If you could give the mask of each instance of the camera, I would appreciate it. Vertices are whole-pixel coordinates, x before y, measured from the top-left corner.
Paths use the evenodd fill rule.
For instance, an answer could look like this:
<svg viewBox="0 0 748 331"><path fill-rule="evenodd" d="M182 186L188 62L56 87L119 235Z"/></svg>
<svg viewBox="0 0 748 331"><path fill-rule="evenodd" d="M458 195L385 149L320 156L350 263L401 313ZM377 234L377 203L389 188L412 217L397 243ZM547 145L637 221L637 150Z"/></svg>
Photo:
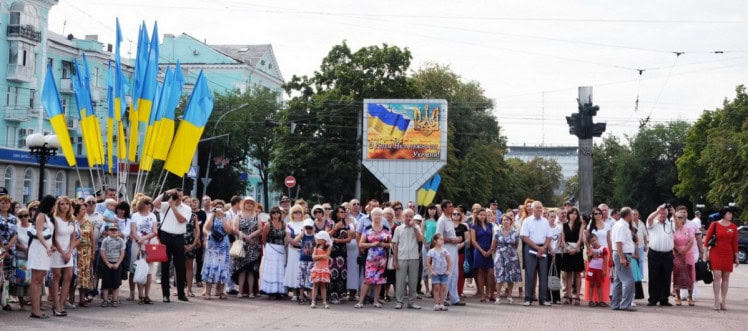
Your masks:
<svg viewBox="0 0 748 331"><path fill-rule="evenodd" d="M165 192L163 196L163 200L173 200L175 201L179 199L179 197L177 193L176 192L170 193L172 192Z"/></svg>
<svg viewBox="0 0 748 331"><path fill-rule="evenodd" d="M664 206L664 208L668 210L672 208L672 205L668 203L665 203Z"/></svg>

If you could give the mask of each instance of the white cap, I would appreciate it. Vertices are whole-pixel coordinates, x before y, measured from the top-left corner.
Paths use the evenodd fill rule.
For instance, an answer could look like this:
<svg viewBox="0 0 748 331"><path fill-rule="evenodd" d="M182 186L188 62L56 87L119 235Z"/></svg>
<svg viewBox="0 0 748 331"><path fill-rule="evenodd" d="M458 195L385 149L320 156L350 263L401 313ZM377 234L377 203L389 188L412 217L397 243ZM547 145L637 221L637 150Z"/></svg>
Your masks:
<svg viewBox="0 0 748 331"><path fill-rule="evenodd" d="M419 221L423 220L423 217L419 214L415 214L413 218L415 220L419 220Z"/></svg>
<svg viewBox="0 0 748 331"><path fill-rule="evenodd" d="M303 223L303 227L314 227L314 222L310 219L305 219Z"/></svg>
<svg viewBox="0 0 748 331"><path fill-rule="evenodd" d="M332 241L329 235L326 231L321 231L315 234L315 239L318 240L325 240L329 246L332 244Z"/></svg>

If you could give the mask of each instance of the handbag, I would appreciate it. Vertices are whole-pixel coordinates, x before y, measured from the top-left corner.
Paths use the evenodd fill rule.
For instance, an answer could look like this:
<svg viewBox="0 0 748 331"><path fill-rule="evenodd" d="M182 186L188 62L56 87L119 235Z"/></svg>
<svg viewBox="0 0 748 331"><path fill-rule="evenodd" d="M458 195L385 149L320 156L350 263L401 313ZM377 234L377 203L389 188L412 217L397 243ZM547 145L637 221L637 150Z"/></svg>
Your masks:
<svg viewBox="0 0 748 331"><path fill-rule="evenodd" d="M386 269L389 270L395 270L394 261L394 252L392 248L390 248L389 251L388 256Z"/></svg>
<svg viewBox="0 0 748 331"><path fill-rule="evenodd" d="M562 287L560 278L558 275L558 271L554 262L551 266L551 271L549 276L548 277L548 289L552 291L560 291Z"/></svg>
<svg viewBox="0 0 748 331"><path fill-rule="evenodd" d="M631 266L633 277L635 282L642 282L643 275L642 274L637 260L631 260Z"/></svg>
<svg viewBox="0 0 748 331"><path fill-rule="evenodd" d="M133 282L137 284L146 284L147 278L149 271L149 267L148 262L143 258L141 257L133 263L134 272L133 275Z"/></svg>
<svg viewBox="0 0 748 331"><path fill-rule="evenodd" d="M709 284L713 282L713 275L710 268L710 263L703 260L703 259L699 258L695 265L695 277L697 281L700 280L704 282L705 284Z"/></svg>
<svg viewBox="0 0 748 331"><path fill-rule="evenodd" d="M165 245L161 243L157 236L157 244L145 244L145 253L146 257L145 259L147 263L159 262L163 263L168 261L168 258Z"/></svg>
<svg viewBox="0 0 748 331"><path fill-rule="evenodd" d="M710 224L709 232L710 231L712 231L712 235L709 239L707 245L709 246L707 247L712 247L716 246L716 229L713 229L715 223L714 222Z"/></svg>
<svg viewBox="0 0 748 331"><path fill-rule="evenodd" d="M220 233L217 231L211 231L211 237L214 241L218 242L222 242L224 239L225 238L225 234Z"/></svg>
<svg viewBox="0 0 748 331"><path fill-rule="evenodd" d="M28 261L27 260L17 259L16 262L15 281L15 285L24 287L30 285L31 275L31 269L27 267Z"/></svg>
<svg viewBox="0 0 748 331"><path fill-rule="evenodd" d="M243 258L247 255L244 249L244 243L243 239L237 238L232 244L229 253L230 257L235 258Z"/></svg>

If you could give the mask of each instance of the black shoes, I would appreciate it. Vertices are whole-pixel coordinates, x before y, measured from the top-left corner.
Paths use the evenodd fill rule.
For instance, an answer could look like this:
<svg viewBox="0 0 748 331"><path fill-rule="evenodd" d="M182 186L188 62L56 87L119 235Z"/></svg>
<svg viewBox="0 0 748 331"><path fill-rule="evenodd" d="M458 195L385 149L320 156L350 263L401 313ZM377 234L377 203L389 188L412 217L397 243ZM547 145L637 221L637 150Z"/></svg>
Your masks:
<svg viewBox="0 0 748 331"><path fill-rule="evenodd" d="M183 295L179 295L181 296L178 296L178 300L180 301L187 302L189 301L187 297L188 296Z"/></svg>
<svg viewBox="0 0 748 331"><path fill-rule="evenodd" d="M169 303L171 302L169 296L164 296L163 298L163 302L165 303Z"/></svg>

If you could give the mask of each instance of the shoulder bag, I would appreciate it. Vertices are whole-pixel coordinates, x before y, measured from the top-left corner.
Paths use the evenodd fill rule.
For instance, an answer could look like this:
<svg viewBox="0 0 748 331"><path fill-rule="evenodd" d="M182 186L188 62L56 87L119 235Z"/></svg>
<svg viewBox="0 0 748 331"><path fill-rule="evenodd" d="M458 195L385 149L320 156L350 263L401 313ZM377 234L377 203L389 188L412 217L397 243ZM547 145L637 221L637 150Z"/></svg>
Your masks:
<svg viewBox="0 0 748 331"><path fill-rule="evenodd" d="M244 249L244 240L242 235L238 235L236 239L232 244L229 253L230 257L235 258L243 258L247 255Z"/></svg>
<svg viewBox="0 0 748 331"><path fill-rule="evenodd" d="M559 276L558 275L558 271L556 267L555 263L552 263L550 273L548 277L548 289L551 291L560 291L562 287L561 284L561 280Z"/></svg>
<svg viewBox="0 0 748 331"><path fill-rule="evenodd" d="M155 244L145 244L145 250L146 262L150 263L157 262L163 263L168 261L168 258L166 250L166 246L160 242L159 236L153 238L157 240Z"/></svg>
<svg viewBox="0 0 748 331"><path fill-rule="evenodd" d="M395 270L394 261L395 256L394 251L391 247L388 252L388 256L386 270Z"/></svg>
<svg viewBox="0 0 748 331"><path fill-rule="evenodd" d="M709 230L712 231L712 234L707 243L708 247L712 247L716 246L716 227L714 226L715 222L711 222Z"/></svg>

